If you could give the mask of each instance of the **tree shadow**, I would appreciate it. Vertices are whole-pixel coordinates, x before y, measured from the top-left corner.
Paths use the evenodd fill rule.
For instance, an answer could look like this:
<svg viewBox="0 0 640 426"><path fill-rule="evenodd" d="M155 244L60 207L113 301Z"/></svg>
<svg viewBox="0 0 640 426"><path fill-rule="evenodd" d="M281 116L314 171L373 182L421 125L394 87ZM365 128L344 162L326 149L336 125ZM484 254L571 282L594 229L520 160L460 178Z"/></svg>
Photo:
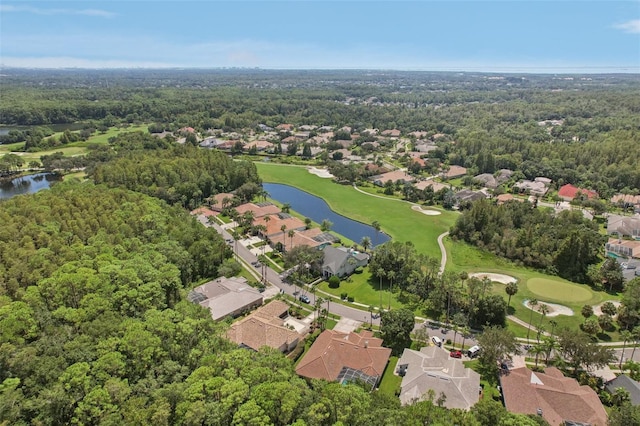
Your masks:
<svg viewBox="0 0 640 426"><path fill-rule="evenodd" d="M514 315L516 311L514 307L512 306L508 306L507 309L507 315Z"/></svg>
<svg viewBox="0 0 640 426"><path fill-rule="evenodd" d="M612 337L609 334L605 333L598 333L597 336L598 339L605 342L610 342L612 341Z"/></svg>

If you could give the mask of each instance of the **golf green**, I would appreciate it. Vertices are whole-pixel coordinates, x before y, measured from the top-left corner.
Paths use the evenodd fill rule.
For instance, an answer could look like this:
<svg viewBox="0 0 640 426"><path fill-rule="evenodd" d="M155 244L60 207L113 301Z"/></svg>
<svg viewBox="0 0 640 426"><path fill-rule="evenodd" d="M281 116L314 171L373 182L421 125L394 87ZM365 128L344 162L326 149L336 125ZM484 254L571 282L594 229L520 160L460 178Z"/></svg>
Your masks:
<svg viewBox="0 0 640 426"><path fill-rule="evenodd" d="M551 299L559 301L572 302L581 302L590 300L593 296L592 292L588 289L578 285L544 278L532 278L527 281L527 288L536 295L542 298Z"/></svg>

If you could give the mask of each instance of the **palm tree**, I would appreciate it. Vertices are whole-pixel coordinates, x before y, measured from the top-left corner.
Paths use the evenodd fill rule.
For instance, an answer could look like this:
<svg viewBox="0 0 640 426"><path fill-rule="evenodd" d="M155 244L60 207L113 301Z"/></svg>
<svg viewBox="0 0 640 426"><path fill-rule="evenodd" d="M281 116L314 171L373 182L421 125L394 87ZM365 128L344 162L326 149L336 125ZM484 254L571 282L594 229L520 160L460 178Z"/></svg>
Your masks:
<svg viewBox="0 0 640 426"><path fill-rule="evenodd" d="M376 238L374 246L377 246L378 244L378 238L381 228L381 227L378 221L373 221L371 225L374 229L376 232Z"/></svg>
<svg viewBox="0 0 640 426"><path fill-rule="evenodd" d="M323 232L326 232L330 230L333 224L332 222L327 219L325 219L321 222L321 226L320 227Z"/></svg>
<svg viewBox="0 0 640 426"><path fill-rule="evenodd" d="M376 271L376 275L380 276L379 277L380 283L379 289L380 301L380 309L382 312L382 276L383 278L384 271L382 268L378 268Z"/></svg>
<svg viewBox="0 0 640 426"><path fill-rule="evenodd" d="M365 235L362 239L360 244L361 244L365 252L367 252L368 249L371 245L371 241L370 237L366 236Z"/></svg>
<svg viewBox="0 0 640 426"><path fill-rule="evenodd" d="M539 308L538 310L542 315L542 316L539 323L539 328L543 327L542 326L542 323L544 319L549 312L549 308L547 304L542 303Z"/></svg>
<svg viewBox="0 0 640 426"><path fill-rule="evenodd" d="M634 341L634 346L632 352L631 359L633 359L637 345L640 340L640 326L636 326L631 332L632 333L632 337Z"/></svg>
<svg viewBox="0 0 640 426"><path fill-rule="evenodd" d="M505 289L505 290L508 295L508 307L510 307L510 303L511 297L517 293L518 291L518 287L517 282L510 282L506 284Z"/></svg>
<svg viewBox="0 0 640 426"><path fill-rule="evenodd" d="M535 354L535 366L537 369L538 365L539 355L543 354L547 351L546 350L545 346L544 346L539 343L535 345L529 350Z"/></svg>
<svg viewBox="0 0 640 426"><path fill-rule="evenodd" d="M280 229L282 231L283 235L283 251L286 252L286 234L285 234L287 227L285 224L283 224Z"/></svg>
<svg viewBox="0 0 640 426"><path fill-rule="evenodd" d="M530 318L529 325L528 323L527 342L529 339L530 331L531 327L532 317L533 317L534 307L537 306L538 302L537 299L531 299L528 303L530 310L531 308Z"/></svg>
<svg viewBox="0 0 640 426"><path fill-rule="evenodd" d="M463 336L463 340L461 348L461 350L464 350L464 346L467 336L469 336L471 332L470 328L468 325L464 325L460 331L461 335Z"/></svg>
<svg viewBox="0 0 640 426"><path fill-rule="evenodd" d="M545 348L545 364L547 364L548 366L550 356L552 351L559 348L559 346L558 342L555 337L552 335L547 337L543 338L543 344Z"/></svg>
<svg viewBox="0 0 640 426"><path fill-rule="evenodd" d="M557 325L557 322L553 319L549 321L549 323L551 326L551 331L550 333L553 337L554 330Z"/></svg>
<svg viewBox="0 0 640 426"><path fill-rule="evenodd" d="M291 209L291 207L290 203L284 203L282 206L281 210L286 213L289 213Z"/></svg>
<svg viewBox="0 0 640 426"><path fill-rule="evenodd" d="M312 221L309 217L305 217L304 221L305 223L306 229L310 229L311 227Z"/></svg>
<svg viewBox="0 0 640 426"><path fill-rule="evenodd" d="M622 367L622 363L624 358L624 352L626 348L626 342L634 338L631 332L627 330L624 330L620 332L620 336L623 340L623 347L619 363L619 369L623 368Z"/></svg>
<svg viewBox="0 0 640 426"><path fill-rule="evenodd" d="M389 290L389 301L388 308L390 311L391 294L393 293L391 292L393 285L393 279L394 279L396 275L395 271L391 270L392 271L388 271L387 276L388 277L390 281Z"/></svg>
<svg viewBox="0 0 640 426"><path fill-rule="evenodd" d="M289 230L288 233L288 235L290 239L290 249L293 249L292 240L295 234L295 231L293 230Z"/></svg>

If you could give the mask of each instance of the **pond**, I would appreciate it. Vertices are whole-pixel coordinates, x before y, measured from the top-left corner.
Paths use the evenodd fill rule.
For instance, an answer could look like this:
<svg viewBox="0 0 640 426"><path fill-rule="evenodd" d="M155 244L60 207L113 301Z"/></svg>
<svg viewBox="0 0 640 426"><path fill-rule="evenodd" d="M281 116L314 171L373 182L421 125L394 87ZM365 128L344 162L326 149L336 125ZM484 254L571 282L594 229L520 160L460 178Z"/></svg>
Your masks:
<svg viewBox="0 0 640 426"><path fill-rule="evenodd" d="M281 184L265 183L262 185L271 198L281 203L289 203L292 209L304 216L309 218L318 223L326 219L333 223L331 230L357 243L361 241L364 236L368 236L371 239L372 245L378 245L390 240L390 237L382 232L377 233L373 227L338 214L331 210L328 204L322 199L291 186Z"/></svg>
<svg viewBox="0 0 640 426"><path fill-rule="evenodd" d="M0 181L0 200L4 199L8 199L14 196L24 194L33 193L50 187L52 183L62 180L62 177L56 174L48 173L39 173L20 177L7 181Z"/></svg>

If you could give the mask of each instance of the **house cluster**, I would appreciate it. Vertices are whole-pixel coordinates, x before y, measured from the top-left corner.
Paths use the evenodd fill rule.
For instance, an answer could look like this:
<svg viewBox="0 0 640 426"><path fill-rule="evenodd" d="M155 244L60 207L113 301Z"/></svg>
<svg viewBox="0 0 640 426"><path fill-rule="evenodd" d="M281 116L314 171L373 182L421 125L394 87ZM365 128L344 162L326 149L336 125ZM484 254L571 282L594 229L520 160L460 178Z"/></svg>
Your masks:
<svg viewBox="0 0 640 426"><path fill-rule="evenodd" d="M640 213L637 213L632 216L626 216L609 214L607 220L607 233L609 237L605 247L606 255L616 259L621 265L624 278L628 281L640 275Z"/></svg>

